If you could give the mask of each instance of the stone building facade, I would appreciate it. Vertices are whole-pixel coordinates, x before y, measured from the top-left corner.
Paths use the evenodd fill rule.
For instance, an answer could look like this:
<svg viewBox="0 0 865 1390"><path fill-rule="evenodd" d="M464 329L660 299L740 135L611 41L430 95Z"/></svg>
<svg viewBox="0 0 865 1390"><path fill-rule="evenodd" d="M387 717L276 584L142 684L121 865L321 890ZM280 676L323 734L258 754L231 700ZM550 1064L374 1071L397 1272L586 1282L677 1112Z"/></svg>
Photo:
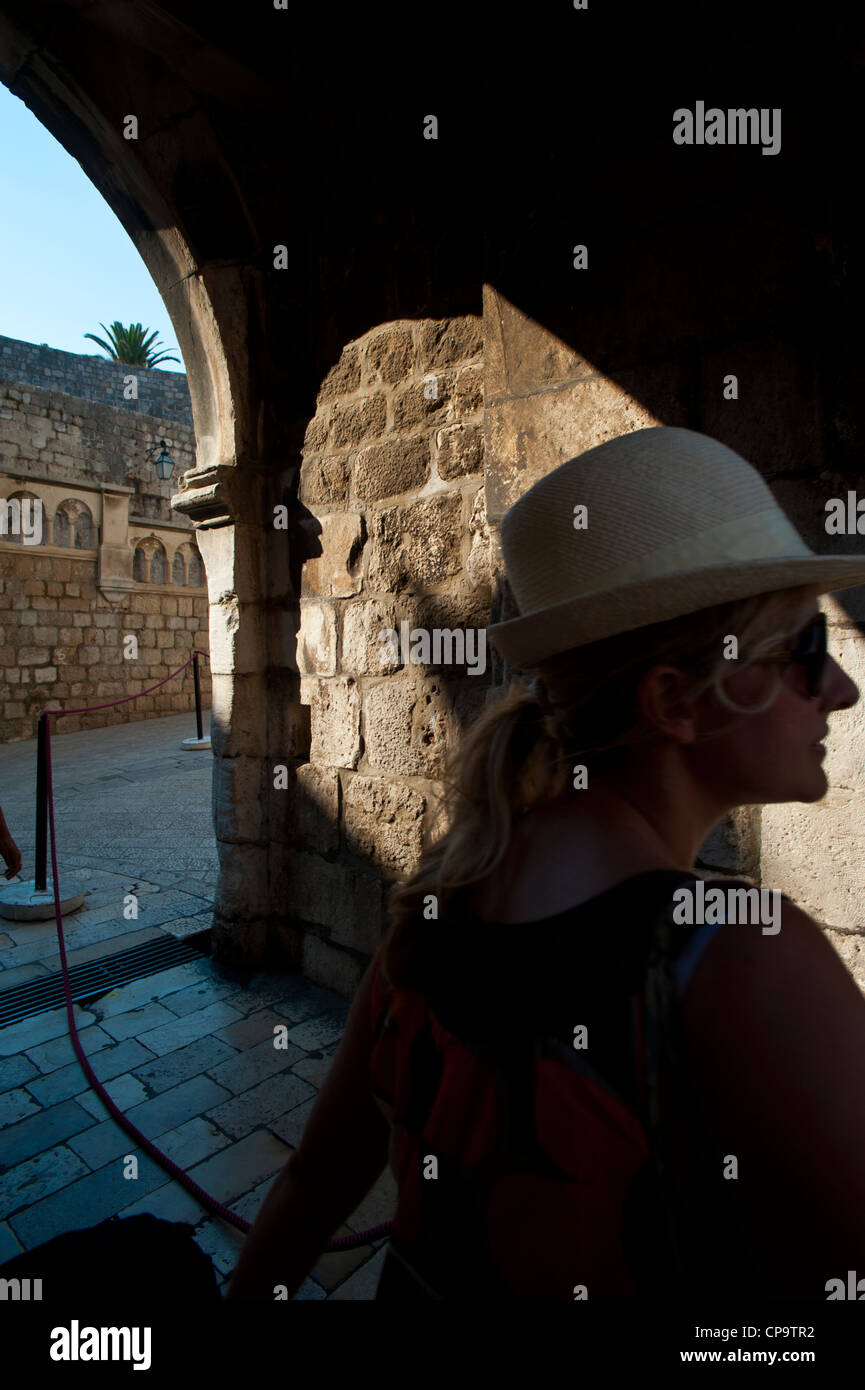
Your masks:
<svg viewBox="0 0 865 1390"><path fill-rule="evenodd" d="M194 449L191 424L140 409L169 409L189 419L189 401L184 376L137 368L0 338L0 503L17 503L17 509L4 508L5 534L0 534L0 738L7 741L34 737L39 713L46 705L71 708L132 694L155 684L185 662L194 648L208 652L208 607L204 570L192 527L170 509L177 473L190 465ZM191 709L192 682L190 671L153 693L119 707L57 721L58 734ZM147 454L164 437L176 465L174 480L160 480ZM199 661L205 703L210 681L207 660ZM30 535L14 526L15 518L32 517ZM127 401L124 394L138 388L138 395Z"/></svg>

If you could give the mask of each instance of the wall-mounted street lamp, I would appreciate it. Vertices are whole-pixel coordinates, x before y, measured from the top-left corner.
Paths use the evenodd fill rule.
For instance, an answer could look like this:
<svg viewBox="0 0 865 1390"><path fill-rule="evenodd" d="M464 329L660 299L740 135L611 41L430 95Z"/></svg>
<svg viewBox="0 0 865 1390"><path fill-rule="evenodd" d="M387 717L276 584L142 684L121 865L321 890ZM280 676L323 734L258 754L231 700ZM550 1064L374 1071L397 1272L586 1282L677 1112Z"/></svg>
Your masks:
<svg viewBox="0 0 865 1390"><path fill-rule="evenodd" d="M162 439L148 451L146 456L149 462L158 448L160 453L154 462L159 479L166 480L170 478L174 469L174 462L167 450L166 439Z"/></svg>

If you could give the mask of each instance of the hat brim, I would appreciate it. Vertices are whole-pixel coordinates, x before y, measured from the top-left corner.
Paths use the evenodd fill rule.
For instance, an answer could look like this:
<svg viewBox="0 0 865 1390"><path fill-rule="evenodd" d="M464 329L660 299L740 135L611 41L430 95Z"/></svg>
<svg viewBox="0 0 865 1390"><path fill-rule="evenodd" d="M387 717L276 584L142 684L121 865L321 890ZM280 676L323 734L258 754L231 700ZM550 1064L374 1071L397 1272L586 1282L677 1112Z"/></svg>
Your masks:
<svg viewBox="0 0 865 1390"><path fill-rule="evenodd" d="M822 594L865 584L865 556L814 556L735 562L636 581L608 590L596 590L539 611L486 627L489 639L512 668L527 669L555 654L631 630L692 613L722 603L803 585L816 585Z"/></svg>

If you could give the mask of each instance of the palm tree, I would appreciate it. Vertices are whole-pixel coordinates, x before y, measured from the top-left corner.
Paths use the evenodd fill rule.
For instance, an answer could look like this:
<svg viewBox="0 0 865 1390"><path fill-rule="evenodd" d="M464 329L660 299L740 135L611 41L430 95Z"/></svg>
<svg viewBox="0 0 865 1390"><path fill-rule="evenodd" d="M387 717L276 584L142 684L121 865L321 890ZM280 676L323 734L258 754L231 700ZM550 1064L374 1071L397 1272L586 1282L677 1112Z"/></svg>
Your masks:
<svg viewBox="0 0 865 1390"><path fill-rule="evenodd" d="M164 352L156 353L152 342L157 336L155 331L145 341L145 331L140 323L130 324L127 329L120 321L115 321L109 330L104 324L100 325L112 341L108 342L91 333L82 335L94 341L107 352L112 360L126 364L152 368L164 360L180 361L180 359Z"/></svg>

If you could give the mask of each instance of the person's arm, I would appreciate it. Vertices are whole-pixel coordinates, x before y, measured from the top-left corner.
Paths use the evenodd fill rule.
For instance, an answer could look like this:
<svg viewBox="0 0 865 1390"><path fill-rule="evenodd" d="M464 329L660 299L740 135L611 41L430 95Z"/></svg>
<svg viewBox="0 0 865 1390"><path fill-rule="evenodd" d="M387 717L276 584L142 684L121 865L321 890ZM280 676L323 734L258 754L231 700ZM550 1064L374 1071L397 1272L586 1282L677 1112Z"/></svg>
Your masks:
<svg viewBox="0 0 865 1390"><path fill-rule="evenodd" d="M865 1272L865 997L817 923L793 904L783 900L780 933L762 936L759 926L727 924L717 934L703 956L682 1001L682 1022L690 1061L726 1152L739 1156L739 1179L753 1186L768 1216L793 1229L817 1264L844 1278L849 1268Z"/></svg>
<svg viewBox="0 0 865 1390"><path fill-rule="evenodd" d="M273 1286L284 1285L292 1298L326 1249L340 1225L352 1214L381 1174L387 1162L390 1126L373 1099L370 1083L371 1027L371 992L375 959L365 974L349 1012L342 1040L309 1117L299 1146L273 1184L250 1232L224 1296L230 1300L274 1299Z"/></svg>
<svg viewBox="0 0 865 1390"><path fill-rule="evenodd" d="M22 863L21 853L12 837L4 818L2 808L0 808L0 854L7 866L5 877L9 880L20 871Z"/></svg>

